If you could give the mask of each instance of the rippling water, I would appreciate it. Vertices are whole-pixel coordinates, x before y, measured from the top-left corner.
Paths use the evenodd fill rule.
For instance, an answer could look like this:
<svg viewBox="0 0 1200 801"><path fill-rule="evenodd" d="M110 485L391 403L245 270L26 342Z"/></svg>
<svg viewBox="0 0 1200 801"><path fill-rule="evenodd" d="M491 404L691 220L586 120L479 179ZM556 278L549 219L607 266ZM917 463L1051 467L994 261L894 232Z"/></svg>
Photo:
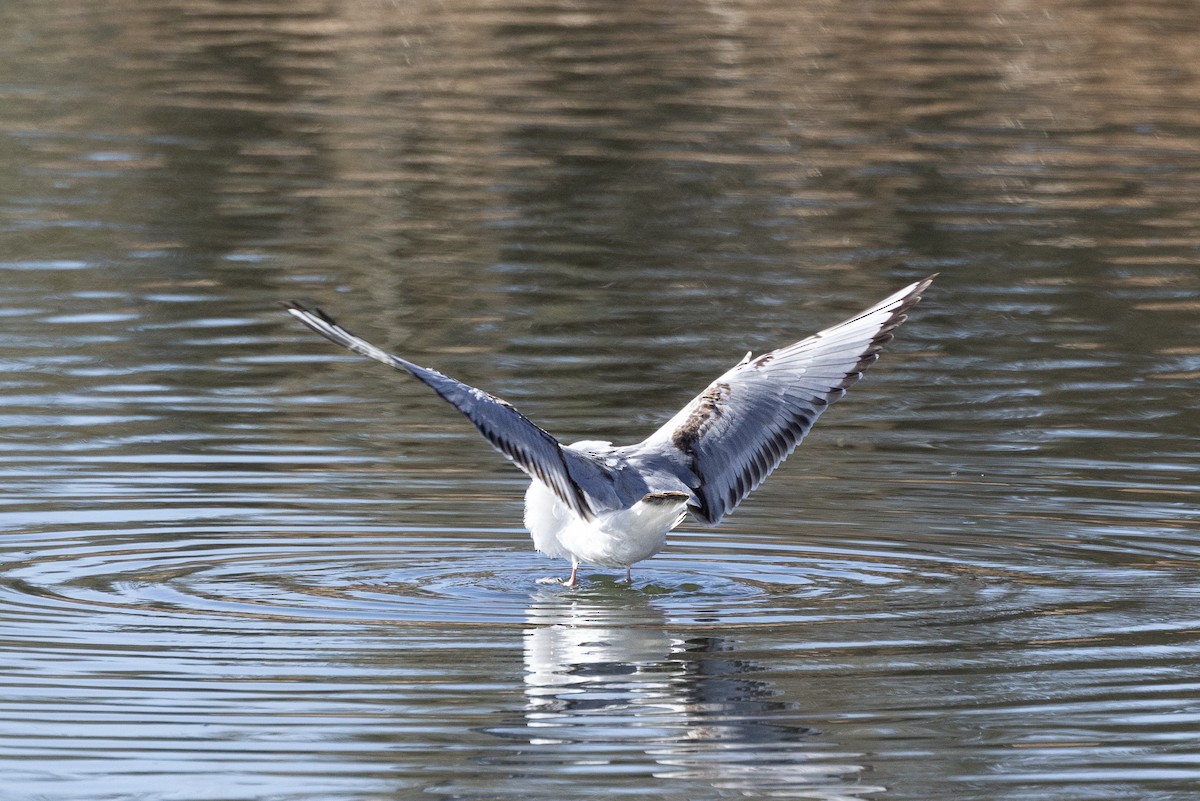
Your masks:
<svg viewBox="0 0 1200 801"><path fill-rule="evenodd" d="M53 800L722 798L1143 800L1192 798L1200 780L1200 403L1200 21L1192 3L821 3L545 4L106 1L81 8L19 0L4 5L0 93L0 365L0 798ZM524 480L429 392L311 337L273 304L293 295L318 301L368 337L506 398L561 438L640 439L739 357L802 337L935 270L942 275L884 358L772 480L718 529L686 526L623 587L614 571L590 570L576 591L536 583L565 566L534 554L520 522Z"/></svg>

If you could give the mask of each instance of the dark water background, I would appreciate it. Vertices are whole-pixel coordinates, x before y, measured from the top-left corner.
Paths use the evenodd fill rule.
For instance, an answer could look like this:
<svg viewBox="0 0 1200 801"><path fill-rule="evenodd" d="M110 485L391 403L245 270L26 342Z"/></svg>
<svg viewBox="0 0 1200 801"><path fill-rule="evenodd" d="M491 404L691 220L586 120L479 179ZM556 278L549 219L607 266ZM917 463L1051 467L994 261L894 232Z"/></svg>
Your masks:
<svg viewBox="0 0 1200 801"><path fill-rule="evenodd" d="M1191 0L1008 2L458 2L111 0L82 4L8 0L0 11L0 798L49 800L724 799L1163 801L1200 793L1200 16ZM739 357L803 337L936 270L942 275L889 352L776 476L719 529L679 528L663 554L637 568L633 590L595 569L577 592L534 583L565 566L533 553L520 521L524 479L424 389L316 340L273 305L293 295L317 301L381 344L503 396L561 438L640 439Z"/></svg>

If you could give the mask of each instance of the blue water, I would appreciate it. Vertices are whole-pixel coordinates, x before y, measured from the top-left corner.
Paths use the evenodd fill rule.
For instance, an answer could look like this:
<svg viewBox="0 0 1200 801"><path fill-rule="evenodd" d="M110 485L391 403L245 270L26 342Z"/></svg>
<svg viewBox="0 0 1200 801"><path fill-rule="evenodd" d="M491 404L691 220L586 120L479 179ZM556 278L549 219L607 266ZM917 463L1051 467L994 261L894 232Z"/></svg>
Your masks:
<svg viewBox="0 0 1200 801"><path fill-rule="evenodd" d="M0 367L0 798L58 801L660 798L1139 801L1191 798L1200 779L1200 516L1198 498L1200 341L1200 116L1194 7L1187 3L1060 3L1035 10L966 4L682 6L401 4L118 2L81 9L17 0L0 10L8 41L0 51ZM290 296L318 302L370 339L505 398L561 439L640 440L739 358L801 338L934 271L942 275L878 364L820 423L798 453L719 528L683 525L625 588L616 570L587 568L578 590L538 584L568 567L535 553L520 522L525 479L425 388L310 335L275 305Z"/></svg>

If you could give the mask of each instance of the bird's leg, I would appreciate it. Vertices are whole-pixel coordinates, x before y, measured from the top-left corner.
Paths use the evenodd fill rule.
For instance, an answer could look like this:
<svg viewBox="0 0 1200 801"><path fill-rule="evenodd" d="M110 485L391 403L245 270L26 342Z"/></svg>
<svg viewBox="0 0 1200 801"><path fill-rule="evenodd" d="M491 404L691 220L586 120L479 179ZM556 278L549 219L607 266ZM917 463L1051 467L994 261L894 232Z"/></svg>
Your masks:
<svg viewBox="0 0 1200 801"><path fill-rule="evenodd" d="M626 575L624 583L628 586L632 585L631 566L627 566Z"/></svg>
<svg viewBox="0 0 1200 801"><path fill-rule="evenodd" d="M560 584L567 587L574 587L578 585L577 572L579 563L572 559L572 569L569 578L565 579L559 579L555 577L545 577L537 579L536 583L541 584Z"/></svg>

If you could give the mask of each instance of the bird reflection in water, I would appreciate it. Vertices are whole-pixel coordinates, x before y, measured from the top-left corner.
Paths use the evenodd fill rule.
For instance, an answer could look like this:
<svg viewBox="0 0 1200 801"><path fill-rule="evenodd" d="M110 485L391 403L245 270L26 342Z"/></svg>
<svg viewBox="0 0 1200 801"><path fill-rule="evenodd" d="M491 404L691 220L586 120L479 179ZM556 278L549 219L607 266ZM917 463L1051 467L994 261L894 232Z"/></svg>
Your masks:
<svg viewBox="0 0 1200 801"><path fill-rule="evenodd" d="M641 765L655 778L694 785L699 782L720 790L795 798L848 799L883 791L860 783L863 767L855 762L857 755L838 751L815 730L800 723L801 710L769 682L754 677L763 669L737 655L734 639L698 633L675 638L661 610L646 596L632 594L618 601L612 595L627 592L613 585L585 595L548 591L534 596L528 609L524 645L526 705L524 730L509 730L508 735L527 740L532 749L525 756L575 766L619 765L624 776Z"/></svg>

